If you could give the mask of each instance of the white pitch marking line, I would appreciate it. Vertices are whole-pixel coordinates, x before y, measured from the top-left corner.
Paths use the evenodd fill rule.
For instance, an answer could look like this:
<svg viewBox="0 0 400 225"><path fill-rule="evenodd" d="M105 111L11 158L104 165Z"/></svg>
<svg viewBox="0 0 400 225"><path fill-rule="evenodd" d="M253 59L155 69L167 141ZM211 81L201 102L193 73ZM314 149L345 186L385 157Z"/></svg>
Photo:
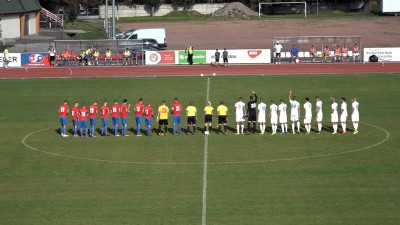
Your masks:
<svg viewBox="0 0 400 225"><path fill-rule="evenodd" d="M69 66L68 68L70 72L69 76L71 79L72 73L73 73L71 68Z"/></svg>
<svg viewBox="0 0 400 225"><path fill-rule="evenodd" d="M208 164L208 135L205 135L204 153L203 170L203 183L202 202L202 225L206 225L207 204L207 184ZM207 89L206 102L210 101L209 100L210 80L209 76L207 79Z"/></svg>
<svg viewBox="0 0 400 225"><path fill-rule="evenodd" d="M249 164L264 163L275 162L288 161L303 160L307 159L328 157L333 156L340 155L357 152L375 147L380 145L387 141L391 136L389 132L385 129L381 127L372 124L364 123L359 123L369 126L373 127L382 131L386 134L385 138L378 142L374 144L356 149L345 151L333 153L300 157L275 159L254 161L233 161L211 162L206 163L212 165L233 164ZM131 164L156 165L201 165L204 164L200 162L196 163L196 162L191 163L187 162L178 163L170 162L172 163L164 162L151 162L129 161L111 160L91 158L81 157L74 156L51 152L39 149L32 146L26 143L27 139L31 136L46 130L60 128L58 127L51 127L42 129L32 132L28 134L22 138L21 143L26 147L32 150L46 154L61 157L79 160L85 160L90 161L110 163Z"/></svg>

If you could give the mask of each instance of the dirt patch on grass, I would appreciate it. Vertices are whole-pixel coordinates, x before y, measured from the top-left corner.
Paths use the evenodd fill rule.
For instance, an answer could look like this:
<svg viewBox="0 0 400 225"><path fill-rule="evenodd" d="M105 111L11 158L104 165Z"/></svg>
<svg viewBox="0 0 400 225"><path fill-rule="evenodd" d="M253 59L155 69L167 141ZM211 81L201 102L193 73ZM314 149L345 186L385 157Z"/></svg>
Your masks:
<svg viewBox="0 0 400 225"><path fill-rule="evenodd" d="M384 16L386 17L368 18L332 18L328 19L324 18L280 19L247 20L227 21L201 21L179 22L156 22L130 23L118 24L118 28L122 30L137 28L157 28L161 27L166 29L168 45L168 49L177 50L186 48L187 44L191 44L197 49L211 49L220 48L237 49L272 48L272 38L275 36L325 36L362 35L362 47L399 47L400 45L400 26L400 17ZM284 46L284 51L289 50L290 46Z"/></svg>

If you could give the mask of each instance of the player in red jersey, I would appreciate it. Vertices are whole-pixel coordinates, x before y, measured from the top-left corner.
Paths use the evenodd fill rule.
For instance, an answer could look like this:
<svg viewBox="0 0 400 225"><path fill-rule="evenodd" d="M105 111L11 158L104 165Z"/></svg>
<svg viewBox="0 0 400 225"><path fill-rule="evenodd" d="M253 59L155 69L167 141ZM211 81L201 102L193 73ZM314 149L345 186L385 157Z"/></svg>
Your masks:
<svg viewBox="0 0 400 225"><path fill-rule="evenodd" d="M69 101L65 100L62 105L59 106L59 114L60 128L60 132L62 137L68 137L67 133L66 135L67 116L69 112L69 109L68 102Z"/></svg>
<svg viewBox="0 0 400 225"><path fill-rule="evenodd" d="M88 110L86 107L86 103L83 103L82 107L79 111L80 129L80 131L81 137L85 137L84 136L88 137L88 126L87 119L89 111Z"/></svg>
<svg viewBox="0 0 400 225"><path fill-rule="evenodd" d="M178 123L178 134L181 134L181 120L182 104L177 100L179 99L175 97L174 100L174 104L173 102L172 108L171 115L173 115L173 134L176 135L176 126Z"/></svg>
<svg viewBox="0 0 400 225"><path fill-rule="evenodd" d="M119 105L117 100L114 100L114 104L112 105L111 110L112 119L114 130L113 129L114 133L115 136L119 136L118 133L119 116L120 116L121 109L120 105Z"/></svg>
<svg viewBox="0 0 400 225"><path fill-rule="evenodd" d="M107 105L108 104L106 100L105 100L103 104L103 105L100 110L101 110L102 122L102 131L101 135L104 136L108 136L108 117L110 113L109 108Z"/></svg>
<svg viewBox="0 0 400 225"><path fill-rule="evenodd" d="M122 136L130 136L127 133L128 114L130 111L130 103L129 105L126 98L125 100L124 98L123 103L121 106L121 112L122 128L122 132L121 130Z"/></svg>
<svg viewBox="0 0 400 225"><path fill-rule="evenodd" d="M135 113L136 124L137 126L136 128L137 136L142 136L140 131L143 119L144 109L143 100L144 99L140 98L138 103L136 103L134 107Z"/></svg>
<svg viewBox="0 0 400 225"><path fill-rule="evenodd" d="M73 127L74 138L78 136L77 132L79 123L79 104L76 102L75 102L71 112Z"/></svg>
<svg viewBox="0 0 400 225"><path fill-rule="evenodd" d="M97 118L98 110L97 101L95 101L92 105L91 104L89 108L90 124L90 136L92 137L96 137L95 134L96 118Z"/></svg>
<svg viewBox="0 0 400 225"><path fill-rule="evenodd" d="M144 107L145 122L146 126L146 134L147 136L151 136L150 134L151 130L153 114L153 108L151 106L150 102L148 102L146 107Z"/></svg>

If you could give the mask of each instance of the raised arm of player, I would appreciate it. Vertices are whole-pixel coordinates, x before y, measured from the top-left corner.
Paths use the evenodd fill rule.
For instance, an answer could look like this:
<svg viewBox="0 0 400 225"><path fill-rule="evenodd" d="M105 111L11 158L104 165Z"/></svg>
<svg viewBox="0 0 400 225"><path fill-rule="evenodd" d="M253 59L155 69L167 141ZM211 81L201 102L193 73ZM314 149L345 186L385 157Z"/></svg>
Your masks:
<svg viewBox="0 0 400 225"><path fill-rule="evenodd" d="M252 91L253 94L255 98L254 101L257 102L258 102L258 97L255 91Z"/></svg>
<svg viewBox="0 0 400 225"><path fill-rule="evenodd" d="M289 98L288 96L289 100L290 102L291 100L292 91L289 91Z"/></svg>

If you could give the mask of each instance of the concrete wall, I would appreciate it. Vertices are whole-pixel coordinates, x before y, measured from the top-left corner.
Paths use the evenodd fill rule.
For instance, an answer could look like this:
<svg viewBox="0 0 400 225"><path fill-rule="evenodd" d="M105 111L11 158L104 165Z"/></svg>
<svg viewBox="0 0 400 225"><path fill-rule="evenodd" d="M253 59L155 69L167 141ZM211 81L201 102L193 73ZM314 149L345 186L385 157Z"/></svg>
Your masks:
<svg viewBox="0 0 400 225"><path fill-rule="evenodd" d="M117 5L116 8L115 14L117 18L122 17L132 17L147 16L151 16L151 9L143 5L132 5L128 6L124 5ZM222 8L227 4L222 3L220 4L198 4L194 5L191 9L197 11L202 14L210 14L217 10ZM154 12L154 16L163 16L173 11L175 11L173 7L169 4L163 4ZM103 19L105 18L105 5L101 5L99 8L100 18ZM112 14L112 7L110 4L108 7L108 14L110 18ZM177 11L182 11L184 8L178 8Z"/></svg>
<svg viewBox="0 0 400 225"><path fill-rule="evenodd" d="M1 23L2 33L2 38L19 38L20 36L20 16L18 15L5 15L3 16L2 17Z"/></svg>

